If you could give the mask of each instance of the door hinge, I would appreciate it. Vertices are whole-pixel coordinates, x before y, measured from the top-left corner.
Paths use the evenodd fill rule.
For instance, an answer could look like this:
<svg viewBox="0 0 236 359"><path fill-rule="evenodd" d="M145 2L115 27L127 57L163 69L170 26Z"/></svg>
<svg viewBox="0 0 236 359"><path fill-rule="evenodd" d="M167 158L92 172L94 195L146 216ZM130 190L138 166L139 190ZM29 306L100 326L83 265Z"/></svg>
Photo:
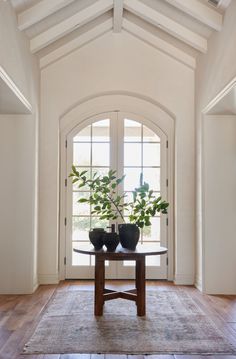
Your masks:
<svg viewBox="0 0 236 359"><path fill-rule="evenodd" d="M64 257L64 265L66 265L66 257Z"/></svg>
<svg viewBox="0 0 236 359"><path fill-rule="evenodd" d="M65 140L65 148L67 148L67 140Z"/></svg>
<svg viewBox="0 0 236 359"><path fill-rule="evenodd" d="M168 218L166 218L166 224L168 227Z"/></svg>
<svg viewBox="0 0 236 359"><path fill-rule="evenodd" d="M166 257L166 264L168 267L168 257Z"/></svg>
<svg viewBox="0 0 236 359"><path fill-rule="evenodd" d="M166 148L168 148L168 139L166 142Z"/></svg>
<svg viewBox="0 0 236 359"><path fill-rule="evenodd" d="M65 216L64 223L65 227L67 224L67 218Z"/></svg>
<svg viewBox="0 0 236 359"><path fill-rule="evenodd" d="M166 179L166 185L168 188L168 179Z"/></svg>
<svg viewBox="0 0 236 359"><path fill-rule="evenodd" d="M65 179L65 187L67 187L67 179Z"/></svg>

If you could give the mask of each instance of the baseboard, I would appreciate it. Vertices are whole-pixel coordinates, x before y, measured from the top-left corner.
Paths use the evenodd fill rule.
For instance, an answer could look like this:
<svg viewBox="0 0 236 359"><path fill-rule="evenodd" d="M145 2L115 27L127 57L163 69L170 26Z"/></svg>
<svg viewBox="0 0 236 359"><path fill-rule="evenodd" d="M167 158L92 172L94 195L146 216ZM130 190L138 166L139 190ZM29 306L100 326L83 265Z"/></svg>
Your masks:
<svg viewBox="0 0 236 359"><path fill-rule="evenodd" d="M57 284L59 283L59 279L58 274L39 274L38 276L38 280L39 284Z"/></svg>
<svg viewBox="0 0 236 359"><path fill-rule="evenodd" d="M0 295L24 295L33 294L36 289L37 289L30 285L30 286L15 287L11 288L0 288Z"/></svg>
<svg viewBox="0 0 236 359"><path fill-rule="evenodd" d="M202 282L201 278L197 276L195 280L195 286L198 290L202 292L203 290L202 286Z"/></svg>
<svg viewBox="0 0 236 359"><path fill-rule="evenodd" d="M194 285L194 279L193 275L177 274L176 273L174 283L177 285Z"/></svg>
<svg viewBox="0 0 236 359"><path fill-rule="evenodd" d="M39 286L39 283L38 282L34 284L33 289L33 293L36 291Z"/></svg>

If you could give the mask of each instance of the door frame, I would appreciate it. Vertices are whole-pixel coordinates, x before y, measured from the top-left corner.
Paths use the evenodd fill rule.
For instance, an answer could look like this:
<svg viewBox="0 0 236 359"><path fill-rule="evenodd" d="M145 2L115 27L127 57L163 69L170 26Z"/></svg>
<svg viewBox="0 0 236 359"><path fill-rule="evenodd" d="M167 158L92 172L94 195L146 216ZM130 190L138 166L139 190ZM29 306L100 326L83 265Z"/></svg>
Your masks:
<svg viewBox="0 0 236 359"><path fill-rule="evenodd" d="M95 117L103 113L114 112L124 112L132 114L135 117L141 117L145 120L145 124L151 128L159 127L166 135L168 139L168 150L167 167L168 179L167 200L173 205L169 207L168 218L167 236L168 240L168 271L167 280L172 281L174 278L174 235L175 231L174 220L174 186L175 182L174 173L174 155L175 143L174 139L175 131L175 119L174 115L157 103L139 95L121 92L123 93L117 93L105 94L86 99L73 107L60 117L60 172L59 215L59 251L58 255L59 261L59 280L65 280L65 268L66 240L66 230L65 221L67 209L66 208L66 193L65 189L67 154L66 147L66 140L68 133L80 124L84 123L92 117Z"/></svg>

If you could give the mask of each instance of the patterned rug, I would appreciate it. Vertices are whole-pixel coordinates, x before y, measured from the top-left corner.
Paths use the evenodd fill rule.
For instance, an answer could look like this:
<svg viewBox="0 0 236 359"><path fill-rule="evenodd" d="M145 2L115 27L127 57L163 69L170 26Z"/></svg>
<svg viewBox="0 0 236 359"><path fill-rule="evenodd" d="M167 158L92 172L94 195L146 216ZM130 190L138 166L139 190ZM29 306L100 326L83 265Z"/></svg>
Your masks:
<svg viewBox="0 0 236 359"><path fill-rule="evenodd" d="M33 335L24 348L24 354L39 354L77 353L150 354L236 354L236 350L216 327L212 321L206 316L189 295L181 291L147 292L147 315L143 317L137 317L135 303L123 299L119 299L106 302L104 308L104 315L100 317L93 317L93 292L79 291L57 292L48 305Z"/></svg>

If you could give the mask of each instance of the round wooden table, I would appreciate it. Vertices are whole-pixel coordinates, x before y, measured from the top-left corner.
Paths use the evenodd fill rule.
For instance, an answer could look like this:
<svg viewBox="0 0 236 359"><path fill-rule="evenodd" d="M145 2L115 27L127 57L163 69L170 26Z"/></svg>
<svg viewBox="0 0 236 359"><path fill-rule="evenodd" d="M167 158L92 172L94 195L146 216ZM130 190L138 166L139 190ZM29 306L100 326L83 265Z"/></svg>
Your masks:
<svg viewBox="0 0 236 359"><path fill-rule="evenodd" d="M145 260L146 256L155 255L161 255L167 253L167 248L156 245L144 244L140 244L137 246L135 251L125 249L120 244L117 248L115 252L109 252L104 249L96 250L89 245L81 245L81 249L74 249L75 252L88 255L95 255L95 299L94 312L95 316L101 316L103 313L103 306L105 301L120 298L131 300L136 302L137 308L137 316L144 316L146 312L146 305L145 301L146 297L145 276ZM105 288L105 260L113 261L126 260L136 261L135 289L119 292Z"/></svg>

